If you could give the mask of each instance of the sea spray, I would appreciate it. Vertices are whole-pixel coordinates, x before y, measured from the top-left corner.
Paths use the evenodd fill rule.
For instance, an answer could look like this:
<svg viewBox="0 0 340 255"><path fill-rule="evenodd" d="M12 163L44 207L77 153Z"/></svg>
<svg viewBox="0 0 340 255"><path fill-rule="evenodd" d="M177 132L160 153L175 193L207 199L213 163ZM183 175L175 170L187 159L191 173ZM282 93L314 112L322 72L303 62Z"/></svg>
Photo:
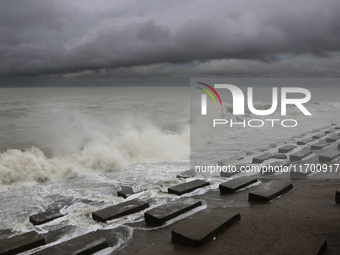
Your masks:
<svg viewBox="0 0 340 255"><path fill-rule="evenodd" d="M36 147L32 147L26 150L10 149L0 154L0 184L10 184L18 182L35 181L40 182L52 179L70 177L93 172L111 170L111 171L128 169L129 164L136 163L147 163L176 160L181 159L188 159L189 155L189 128L183 128L181 133L163 131L151 123L144 121L144 123L134 126L130 123L125 124L123 128L114 134L102 134L102 139L90 139L83 145L81 149L69 155L64 156L60 155L47 158L44 154L43 150Z"/></svg>
<svg viewBox="0 0 340 255"><path fill-rule="evenodd" d="M51 164L42 151L36 147L32 147L24 151L14 149L10 149L0 155L0 184L11 184L15 182L30 181L44 181L48 179L51 175L55 174L57 170L55 166Z"/></svg>

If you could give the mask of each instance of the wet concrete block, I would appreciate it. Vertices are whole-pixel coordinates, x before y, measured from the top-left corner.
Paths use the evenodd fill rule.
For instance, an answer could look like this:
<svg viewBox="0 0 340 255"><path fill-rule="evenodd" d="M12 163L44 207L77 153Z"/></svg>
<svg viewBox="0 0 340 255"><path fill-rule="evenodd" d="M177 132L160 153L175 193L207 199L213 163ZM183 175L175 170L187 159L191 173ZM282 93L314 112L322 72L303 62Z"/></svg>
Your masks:
<svg viewBox="0 0 340 255"><path fill-rule="evenodd" d="M261 175L271 175L281 171L282 168L287 166L290 164L287 162L277 161L272 163L271 163L267 165L261 167Z"/></svg>
<svg viewBox="0 0 340 255"><path fill-rule="evenodd" d="M301 168L297 166L296 168L292 168L292 170L290 172L290 178L304 178L308 177L309 174L311 174L311 171L309 170L306 171L303 167Z"/></svg>
<svg viewBox="0 0 340 255"><path fill-rule="evenodd" d="M340 156L340 151L334 150L330 150L326 151L319 155L319 162L327 162L331 161L337 157Z"/></svg>
<svg viewBox="0 0 340 255"><path fill-rule="evenodd" d="M327 243L326 241L323 241L321 246L317 252L316 255L322 255L326 254L327 248L328 250Z"/></svg>
<svg viewBox="0 0 340 255"><path fill-rule="evenodd" d="M331 128L327 130L326 129L325 134L327 134L331 133L335 131L335 128Z"/></svg>
<svg viewBox="0 0 340 255"><path fill-rule="evenodd" d="M273 143L272 142L269 146L269 148L273 148L277 147L277 144Z"/></svg>
<svg viewBox="0 0 340 255"><path fill-rule="evenodd" d="M277 154L273 154L271 158L278 159L287 159L287 155L285 154L279 153Z"/></svg>
<svg viewBox="0 0 340 255"><path fill-rule="evenodd" d="M242 177L229 181L225 182L219 185L219 189L221 194L226 194L233 193L256 182L257 182L257 179L244 177Z"/></svg>
<svg viewBox="0 0 340 255"><path fill-rule="evenodd" d="M311 145L311 150L319 150L324 148L325 147L329 146L330 144L325 141L318 141L320 142Z"/></svg>
<svg viewBox="0 0 340 255"><path fill-rule="evenodd" d="M310 149L311 148L306 147L302 149L301 150L290 155L290 161L300 161L307 156L313 153L312 152Z"/></svg>
<svg viewBox="0 0 340 255"><path fill-rule="evenodd" d="M40 246L45 244L45 239L39 234L35 231L31 231L31 232L26 233L9 238L8 239L0 240L0 255L10 255L20 253Z"/></svg>
<svg viewBox="0 0 340 255"><path fill-rule="evenodd" d="M272 156L272 154L270 153L264 153L266 154L262 154L257 156L252 159L252 163L261 163L266 160L271 158Z"/></svg>
<svg viewBox="0 0 340 255"><path fill-rule="evenodd" d="M331 143L336 141L340 139L340 136L336 134L332 135L326 138L326 142L327 142Z"/></svg>
<svg viewBox="0 0 340 255"><path fill-rule="evenodd" d="M77 237L67 241L45 249L33 254L38 255L77 255L83 255L92 254L108 247L108 244L105 238L101 237L97 232L90 232L90 233Z"/></svg>
<svg viewBox="0 0 340 255"><path fill-rule="evenodd" d="M336 203L340 204L340 190L337 190L335 195L335 199Z"/></svg>
<svg viewBox="0 0 340 255"><path fill-rule="evenodd" d="M233 168L237 170L235 171L224 171L226 172L221 171L220 174L221 177L229 178L230 177L241 172L240 169L241 167L245 167L248 165L246 164L243 163L235 165L235 168Z"/></svg>
<svg viewBox="0 0 340 255"><path fill-rule="evenodd" d="M217 162L217 165L220 166L224 166L226 162L226 160L221 160Z"/></svg>
<svg viewBox="0 0 340 255"><path fill-rule="evenodd" d="M219 234L223 233L227 229L241 219L241 214L229 213L227 209L215 209L211 210L207 210L207 213L203 213L189 220L188 221L172 230L172 242L191 247L198 247L217 238Z"/></svg>
<svg viewBox="0 0 340 255"><path fill-rule="evenodd" d="M313 135L312 139L313 138L314 139L318 139L325 136L325 134L324 133L321 133Z"/></svg>
<svg viewBox="0 0 340 255"><path fill-rule="evenodd" d="M286 145L278 149L278 152L281 153L287 153L296 148L298 146L294 145Z"/></svg>
<svg viewBox="0 0 340 255"><path fill-rule="evenodd" d="M293 188L293 185L290 183L279 181L274 180L267 183L265 183L255 190L251 192L249 192L249 201L263 201L268 202L273 199L287 192Z"/></svg>
<svg viewBox="0 0 340 255"><path fill-rule="evenodd" d="M168 193L173 193L178 195L182 195L183 194L188 193L196 189L209 185L209 182L208 182L201 180L194 180L192 181L170 187L168 189Z"/></svg>
<svg viewBox="0 0 340 255"><path fill-rule="evenodd" d="M195 208L202 205L202 202L197 200L191 199L184 199L186 200L172 202L164 204L148 211L144 213L145 222L149 225L155 226L159 226L163 224L167 221Z"/></svg>
<svg viewBox="0 0 340 255"><path fill-rule="evenodd" d="M97 211L92 213L92 215L93 219L99 221L104 222L134 213L138 212L144 209L149 207L149 203L146 202L139 199L135 199L115 205Z"/></svg>
<svg viewBox="0 0 340 255"><path fill-rule="evenodd" d="M335 130L340 129L340 126L336 126L335 129L337 129Z"/></svg>
<svg viewBox="0 0 340 255"><path fill-rule="evenodd" d="M297 140L297 145L306 145L308 143L313 141L313 139L307 138L306 139L302 139L298 141Z"/></svg>
<svg viewBox="0 0 340 255"><path fill-rule="evenodd" d="M313 172L321 170L321 166L319 163L319 156L315 154L315 155L307 160L291 163L289 166L290 170L289 177L292 178L307 178L309 174L313 173ZM312 172L311 170L312 168Z"/></svg>
<svg viewBox="0 0 340 255"><path fill-rule="evenodd" d="M176 175L176 178L181 179L186 179L191 178L191 176L184 174L180 174Z"/></svg>
<svg viewBox="0 0 340 255"><path fill-rule="evenodd" d="M196 176L196 171L193 169L189 169L191 170L187 170L180 173L175 177L177 178L181 178L185 179L190 178Z"/></svg>
<svg viewBox="0 0 340 255"><path fill-rule="evenodd" d="M29 218L29 221L34 225L38 225L43 224L45 223L53 220L65 216L59 212L59 210L55 211L48 211L41 213L33 215L32 214Z"/></svg>
<svg viewBox="0 0 340 255"><path fill-rule="evenodd" d="M125 199L129 196L135 194L136 194L143 191L144 190L138 191L140 192L135 192L132 187L126 186L122 186L121 185L120 190L117 191L117 196L122 197Z"/></svg>

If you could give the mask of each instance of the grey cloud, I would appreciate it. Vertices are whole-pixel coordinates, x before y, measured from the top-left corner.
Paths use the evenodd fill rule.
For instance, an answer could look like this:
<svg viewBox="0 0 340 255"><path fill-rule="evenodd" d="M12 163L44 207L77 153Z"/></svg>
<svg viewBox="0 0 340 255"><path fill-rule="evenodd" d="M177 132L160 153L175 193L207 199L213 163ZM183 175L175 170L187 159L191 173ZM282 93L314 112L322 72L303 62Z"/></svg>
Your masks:
<svg viewBox="0 0 340 255"><path fill-rule="evenodd" d="M194 65L179 65L157 64L140 66L126 67L122 67L114 69L101 69L96 72L89 70L77 73L65 74L65 77L76 79L85 79L103 78L107 79L112 78L125 79L129 78L134 79L143 79L153 77L160 77L165 78L169 77L176 78L185 77L187 80L192 77L281 77L297 77L301 75L308 77L340 77L339 71L340 65L340 54L325 58L316 58L311 55L303 55L292 57L287 56L279 61L270 62L266 62L258 60L234 59L211 60Z"/></svg>
<svg viewBox="0 0 340 255"><path fill-rule="evenodd" d="M8 77L30 76L45 77L56 75L60 77L88 77L102 79L115 76L122 78L128 69L131 76L140 76L136 70L143 70L144 74L151 73L155 76L175 77L177 68L188 75L197 74L198 70L207 75L211 74L220 75L224 73L223 68L243 73L247 70L255 75L260 75L275 66L281 66L282 70L273 70L277 73L309 75L310 70L301 65L299 55L310 54L320 57L328 64L334 61L334 53L340 51L340 3L336 1L268 1L264 0L254 1L152 1L38 1L0 0L0 75ZM291 68L279 56L293 54L293 62L298 58L298 68ZM317 66L329 75L337 75L336 67L328 66L322 67L318 61ZM200 65L191 69L180 64L201 61ZM317 62L313 57L308 57L313 66ZM338 68L338 62L333 64ZM175 67L170 64L179 65Z"/></svg>

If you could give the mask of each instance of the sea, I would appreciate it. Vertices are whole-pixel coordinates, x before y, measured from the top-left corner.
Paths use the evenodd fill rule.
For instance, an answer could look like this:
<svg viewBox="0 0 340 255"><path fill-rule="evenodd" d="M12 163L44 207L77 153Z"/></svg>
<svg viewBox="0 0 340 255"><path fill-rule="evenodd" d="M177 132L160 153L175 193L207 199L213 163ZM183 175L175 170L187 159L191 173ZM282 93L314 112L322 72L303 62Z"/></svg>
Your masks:
<svg viewBox="0 0 340 255"><path fill-rule="evenodd" d="M188 179L175 178L178 174L191 168L190 155L199 155L200 160L206 163L216 164L221 161L225 164L234 164L249 161L255 155L263 153L262 149L276 150L280 146L322 131L339 122L340 96L336 88L317 88L311 89L313 100L306 106L313 116L305 116L297 109L291 108L292 115L299 123L295 128L284 128L277 122L274 127L270 126L259 128L232 128L226 125L217 132L211 125L207 126L195 122L190 115L190 87L158 87L80 87L26 88L0 88L0 239L34 230L42 234L53 233L47 247L98 229L115 229L124 226L125 230L116 246L108 249L100 254L109 254L116 249L122 249L133 237L133 228L127 226L126 223L142 221L144 211L104 223L95 222L90 214L94 211L125 201L116 195L120 186L130 186L136 191L142 191L127 199L138 198L149 201L152 208L179 198L167 193L168 187L188 181ZM34 226L29 222L29 216L52 209L60 209L65 216L46 224ZM198 194L217 188L222 181L218 174L202 173L195 177L209 181L211 185L193 193ZM218 113L218 118L232 119L232 103L224 102ZM260 109L268 109L271 105L260 94L259 100L253 105ZM260 118L249 112L243 118L247 120ZM273 118L284 119L278 112ZM200 142L191 145L192 140ZM199 210L205 208L204 203Z"/></svg>

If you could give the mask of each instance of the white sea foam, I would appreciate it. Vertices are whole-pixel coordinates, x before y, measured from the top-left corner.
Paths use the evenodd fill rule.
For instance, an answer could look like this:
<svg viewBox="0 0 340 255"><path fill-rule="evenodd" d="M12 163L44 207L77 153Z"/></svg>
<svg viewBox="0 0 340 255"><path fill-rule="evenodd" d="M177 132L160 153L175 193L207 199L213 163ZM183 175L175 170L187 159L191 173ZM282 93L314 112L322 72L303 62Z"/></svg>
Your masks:
<svg viewBox="0 0 340 255"><path fill-rule="evenodd" d="M11 184L15 182L22 181L44 181L57 172L56 167L47 159L42 151L35 147L29 149L24 151L12 149L8 150L4 153L0 154L0 184Z"/></svg>
<svg viewBox="0 0 340 255"><path fill-rule="evenodd" d="M112 170L127 169L130 163L146 163L184 159L188 159L189 155L189 129L185 128L181 133L165 132L150 123L144 123L140 128L130 125L126 125L115 136L111 137L107 134L106 139L92 140L86 143L80 151L76 151L72 155L66 156L58 156L51 158L47 158L39 148L33 147L23 151L15 149L11 149L0 154L0 184L11 184L16 182L33 181L45 181L49 179L72 176L88 173L99 170Z"/></svg>

